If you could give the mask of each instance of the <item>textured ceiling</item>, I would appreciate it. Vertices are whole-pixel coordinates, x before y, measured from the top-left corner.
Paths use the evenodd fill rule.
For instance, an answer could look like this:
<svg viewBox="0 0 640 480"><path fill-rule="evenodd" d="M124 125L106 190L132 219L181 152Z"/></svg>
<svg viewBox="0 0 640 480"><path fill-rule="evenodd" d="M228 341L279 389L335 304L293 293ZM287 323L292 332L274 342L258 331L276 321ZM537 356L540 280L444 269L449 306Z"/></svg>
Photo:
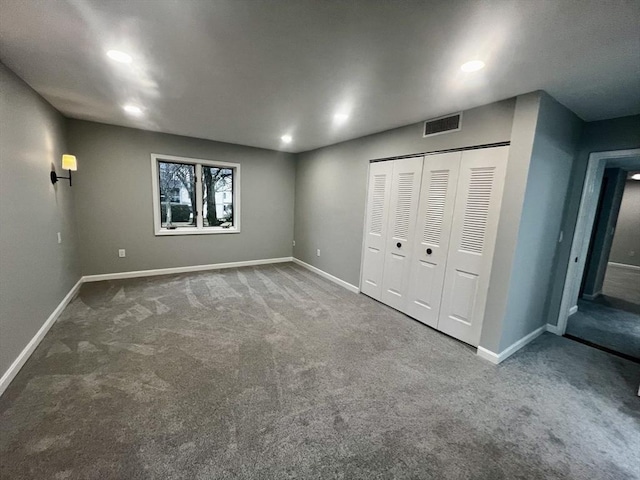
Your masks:
<svg viewBox="0 0 640 480"><path fill-rule="evenodd" d="M587 121L640 113L640 2L631 0L405 1L361 0L339 1L222 0L206 1L0 0L0 59L65 115L83 119L281 150L303 151L541 89L546 91ZM129 52L135 60L130 65L117 64L104 55L109 48ZM486 61L486 69L466 75L458 67L474 57ZM127 117L121 106L129 102L143 106L146 114L140 118ZM334 121L334 114L347 112L350 118L339 126ZM282 134L290 134L294 141L288 146L279 141Z"/></svg>

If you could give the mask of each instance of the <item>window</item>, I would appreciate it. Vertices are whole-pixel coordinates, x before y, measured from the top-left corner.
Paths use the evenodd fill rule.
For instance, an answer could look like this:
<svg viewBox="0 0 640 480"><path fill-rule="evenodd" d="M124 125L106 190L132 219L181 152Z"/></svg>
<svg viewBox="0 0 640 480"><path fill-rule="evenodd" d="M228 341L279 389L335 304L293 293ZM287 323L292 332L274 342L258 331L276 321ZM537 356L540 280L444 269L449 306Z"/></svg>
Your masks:
<svg viewBox="0 0 640 480"><path fill-rule="evenodd" d="M212 234L217 233L238 233L240 229L240 200L239 196L240 174L240 165L229 163L163 155L151 154L152 168L154 223L156 235Z"/></svg>

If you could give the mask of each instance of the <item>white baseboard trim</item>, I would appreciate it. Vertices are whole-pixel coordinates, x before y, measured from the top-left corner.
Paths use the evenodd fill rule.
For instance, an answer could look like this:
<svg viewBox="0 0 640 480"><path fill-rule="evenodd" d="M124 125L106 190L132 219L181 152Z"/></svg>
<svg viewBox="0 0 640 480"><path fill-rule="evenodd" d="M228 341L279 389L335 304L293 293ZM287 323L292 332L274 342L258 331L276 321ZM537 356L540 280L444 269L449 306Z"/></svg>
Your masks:
<svg viewBox="0 0 640 480"><path fill-rule="evenodd" d="M560 331L559 327L557 325L547 324L546 328L548 332L561 336L562 334Z"/></svg>
<svg viewBox="0 0 640 480"><path fill-rule="evenodd" d="M569 309L568 315L570 316L578 312L578 307L576 304Z"/></svg>
<svg viewBox="0 0 640 480"><path fill-rule="evenodd" d="M354 293L359 293L360 291L359 287L351 284L320 269L294 257L293 262L323 277L341 286Z"/></svg>
<svg viewBox="0 0 640 480"><path fill-rule="evenodd" d="M69 304L79 289L83 282L81 277L58 305L44 323L38 331L10 366L0 379L0 396L4 392L14 378L32 354L68 304Z"/></svg>
<svg viewBox="0 0 640 480"><path fill-rule="evenodd" d="M496 364L500 363L499 356L499 355L483 347L479 346L477 349L477 355L482 358L494 364Z"/></svg>
<svg viewBox="0 0 640 480"><path fill-rule="evenodd" d="M547 331L547 325L543 325L514 343L498 354L483 347L479 346L477 350L477 355L484 359L489 361L495 364L499 364L542 334Z"/></svg>
<svg viewBox="0 0 640 480"><path fill-rule="evenodd" d="M185 273L241 267L262 265L289 262L295 260L291 257L277 258L254 260L213 264L188 266L146 270L93 275L89 275L82 278L83 282L92 282L110 280L144 277L172 274Z"/></svg>
<svg viewBox="0 0 640 480"><path fill-rule="evenodd" d="M593 294L589 294L583 293L582 297L587 300L592 301L596 299L603 294L601 293L603 292L599 291ZM577 306L575 306L576 308L576 312L577 310Z"/></svg>
<svg viewBox="0 0 640 480"><path fill-rule="evenodd" d="M634 271L640 273L640 266L625 264L614 262L608 262L608 267L612 267L617 268Z"/></svg>

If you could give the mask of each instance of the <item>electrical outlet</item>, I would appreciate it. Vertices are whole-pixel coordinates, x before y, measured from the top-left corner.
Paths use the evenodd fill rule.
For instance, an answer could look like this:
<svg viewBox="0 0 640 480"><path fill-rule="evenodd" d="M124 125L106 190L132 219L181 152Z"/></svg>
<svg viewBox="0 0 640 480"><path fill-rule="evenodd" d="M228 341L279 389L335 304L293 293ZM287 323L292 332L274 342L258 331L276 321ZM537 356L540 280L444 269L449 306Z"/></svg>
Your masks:
<svg viewBox="0 0 640 480"><path fill-rule="evenodd" d="M57 232L57 243L59 244L63 243L62 242L61 232Z"/></svg>
<svg viewBox="0 0 640 480"><path fill-rule="evenodd" d="M126 257L126 253L125 249L119 249L118 251L118 255L120 258L124 258Z"/></svg>
<svg viewBox="0 0 640 480"><path fill-rule="evenodd" d="M320 257L321 256L321 252L320 249L317 249L316 254L317 257Z"/></svg>
<svg viewBox="0 0 640 480"><path fill-rule="evenodd" d="M296 245L296 243L294 239L293 241L293 247L297 246Z"/></svg>
<svg viewBox="0 0 640 480"><path fill-rule="evenodd" d="M629 256L635 256L635 250L634 252L633 250L629 252Z"/></svg>

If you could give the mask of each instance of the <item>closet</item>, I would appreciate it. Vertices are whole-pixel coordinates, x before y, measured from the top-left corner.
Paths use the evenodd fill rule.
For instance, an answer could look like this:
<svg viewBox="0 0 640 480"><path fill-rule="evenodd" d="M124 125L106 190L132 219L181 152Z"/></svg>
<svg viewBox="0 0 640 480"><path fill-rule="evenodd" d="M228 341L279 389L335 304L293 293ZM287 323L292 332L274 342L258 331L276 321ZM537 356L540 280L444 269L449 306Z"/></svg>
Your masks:
<svg viewBox="0 0 640 480"><path fill-rule="evenodd" d="M449 152L395 160L370 163L361 285L362 292L428 325L474 346L479 342L490 276L505 175L508 146Z"/></svg>

